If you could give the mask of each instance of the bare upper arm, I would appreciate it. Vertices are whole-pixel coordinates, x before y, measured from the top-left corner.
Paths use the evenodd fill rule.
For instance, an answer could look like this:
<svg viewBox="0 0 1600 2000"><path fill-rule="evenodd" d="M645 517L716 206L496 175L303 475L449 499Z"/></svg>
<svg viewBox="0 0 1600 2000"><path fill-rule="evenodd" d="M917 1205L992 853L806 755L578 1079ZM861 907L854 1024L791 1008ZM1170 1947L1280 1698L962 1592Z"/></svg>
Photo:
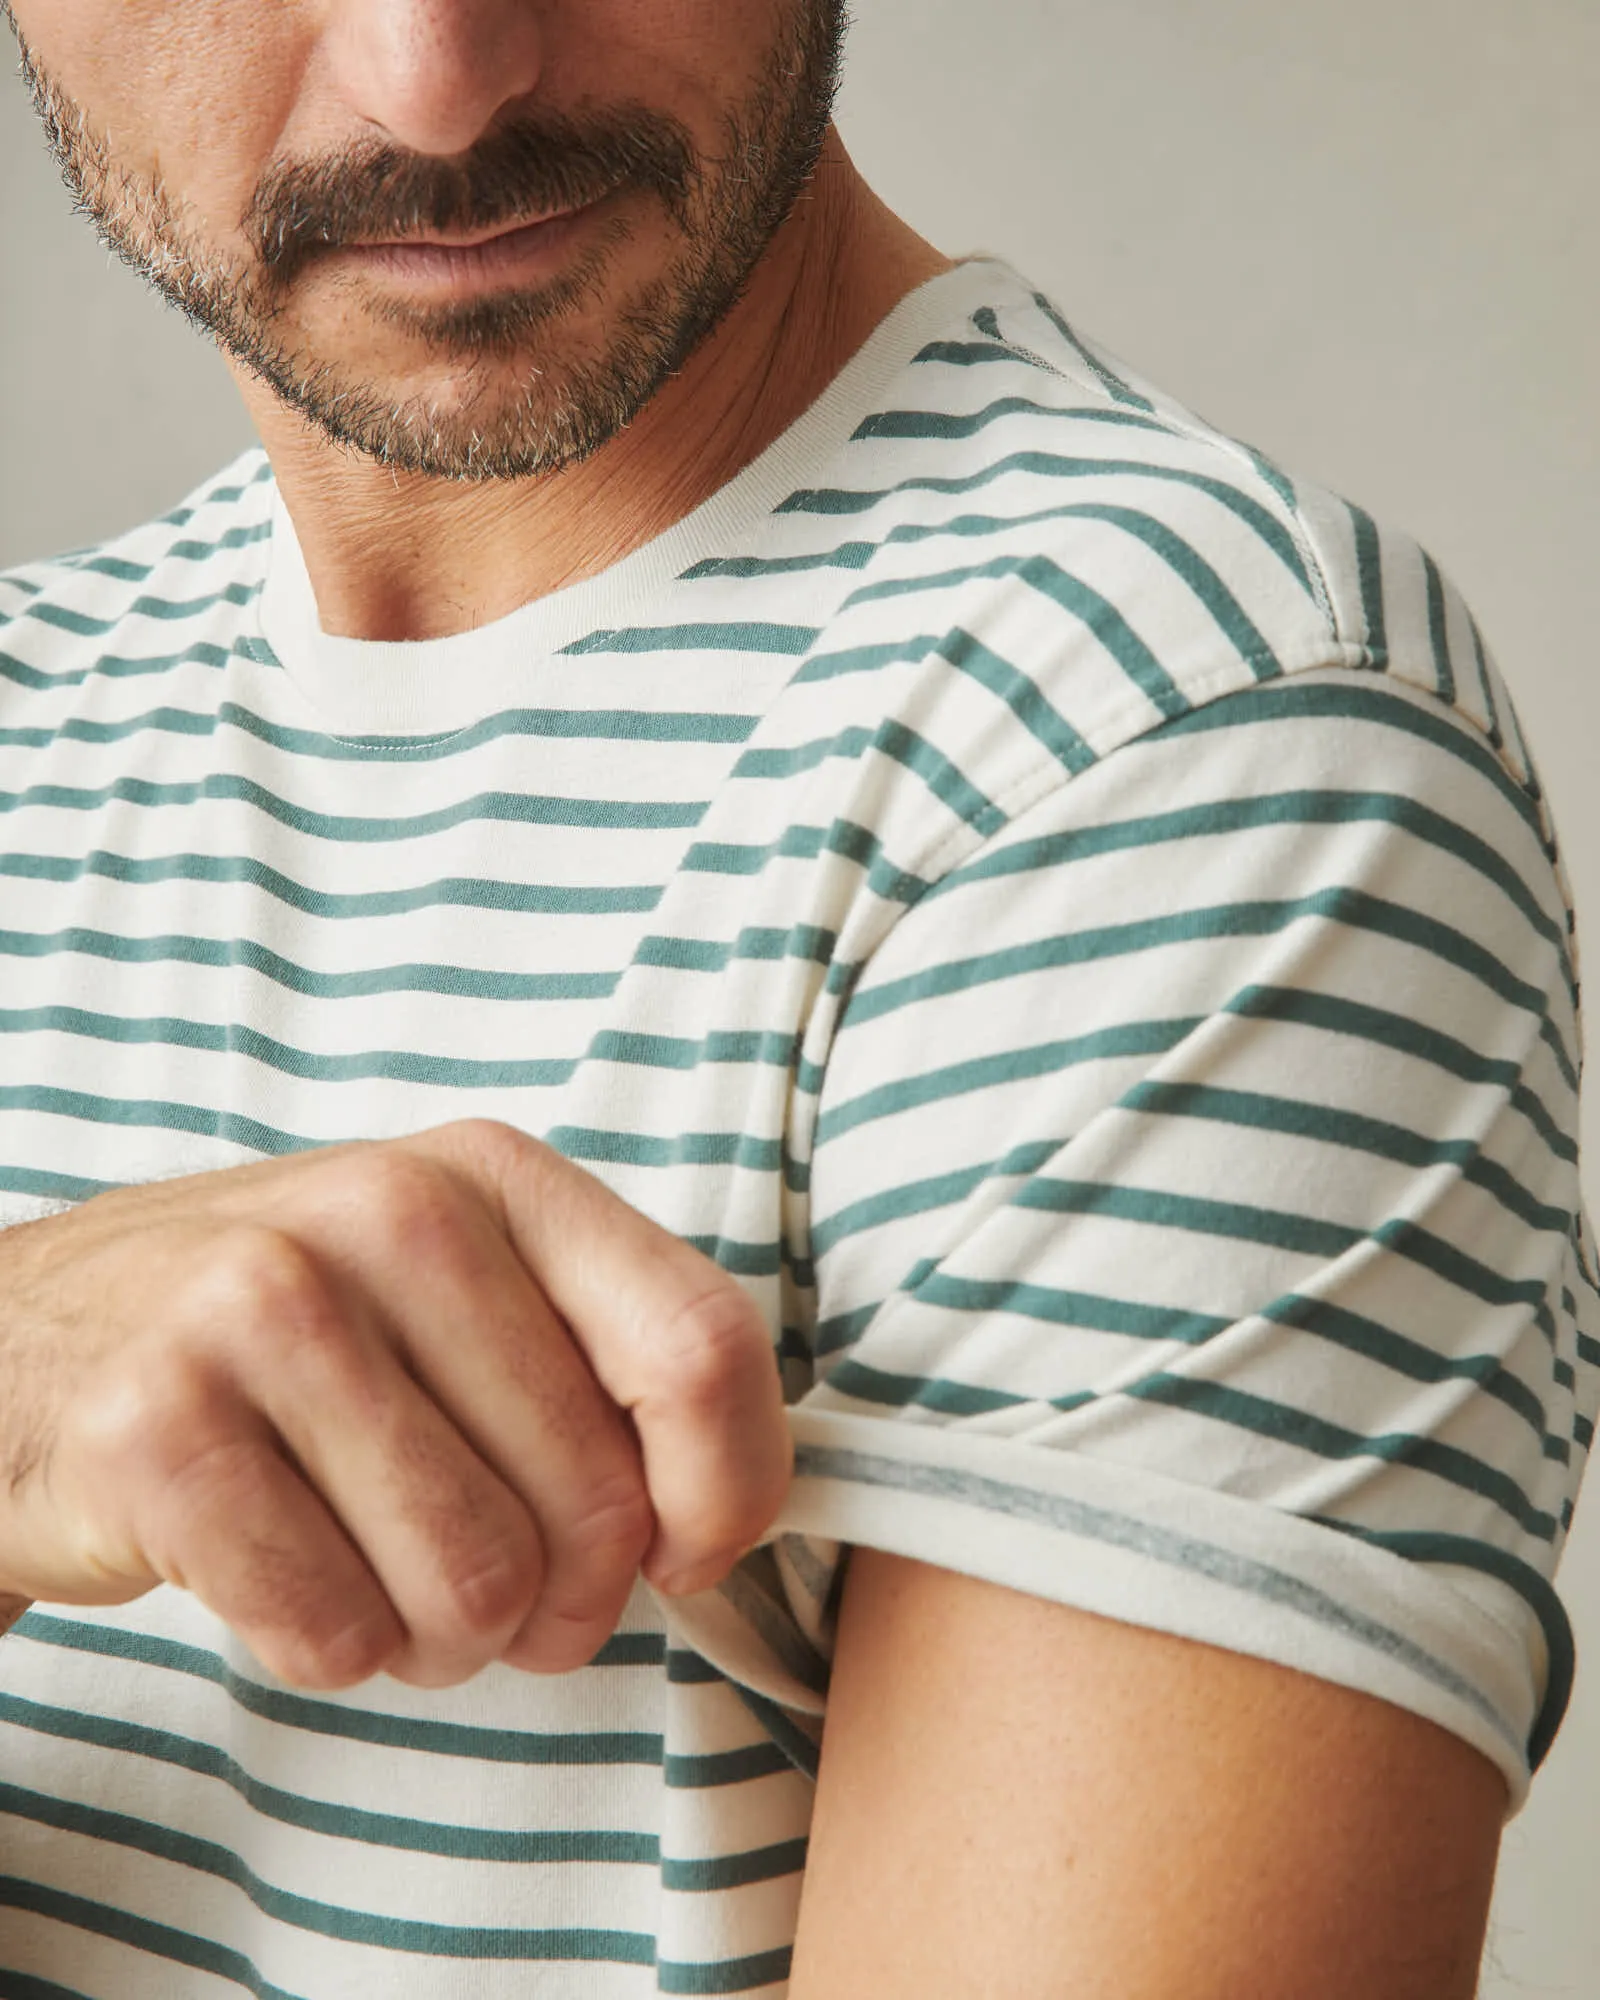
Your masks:
<svg viewBox="0 0 1600 2000"><path fill-rule="evenodd" d="M872 1551L856 1551L846 1586L790 2000L1303 2000L1473 2000L1508 1792L1502 1775L1478 1751L1436 1725L1388 1703L1268 1662L1108 1620Z"/></svg>

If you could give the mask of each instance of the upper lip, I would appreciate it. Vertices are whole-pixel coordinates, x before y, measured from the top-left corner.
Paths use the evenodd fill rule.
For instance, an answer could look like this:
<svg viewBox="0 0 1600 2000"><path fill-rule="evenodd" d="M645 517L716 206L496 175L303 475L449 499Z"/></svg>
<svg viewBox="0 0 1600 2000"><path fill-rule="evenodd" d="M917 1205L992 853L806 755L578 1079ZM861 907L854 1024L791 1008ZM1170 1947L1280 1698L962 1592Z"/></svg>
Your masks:
<svg viewBox="0 0 1600 2000"><path fill-rule="evenodd" d="M497 223L476 231L422 231L352 240L351 247L417 247L464 248L476 247L529 227L559 219L577 212L579 205L575 205L527 215L508 222Z"/></svg>

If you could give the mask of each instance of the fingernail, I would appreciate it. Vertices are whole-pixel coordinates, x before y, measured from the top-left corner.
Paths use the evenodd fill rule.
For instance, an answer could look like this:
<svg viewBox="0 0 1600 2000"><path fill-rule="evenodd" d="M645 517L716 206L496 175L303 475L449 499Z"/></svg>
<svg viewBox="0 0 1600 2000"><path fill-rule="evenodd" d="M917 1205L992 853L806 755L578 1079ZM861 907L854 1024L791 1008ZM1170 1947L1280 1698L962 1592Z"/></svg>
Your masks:
<svg viewBox="0 0 1600 2000"><path fill-rule="evenodd" d="M678 1572L655 1586L665 1595L679 1597L697 1594L715 1587L728 1573L730 1565L725 1559L704 1564Z"/></svg>

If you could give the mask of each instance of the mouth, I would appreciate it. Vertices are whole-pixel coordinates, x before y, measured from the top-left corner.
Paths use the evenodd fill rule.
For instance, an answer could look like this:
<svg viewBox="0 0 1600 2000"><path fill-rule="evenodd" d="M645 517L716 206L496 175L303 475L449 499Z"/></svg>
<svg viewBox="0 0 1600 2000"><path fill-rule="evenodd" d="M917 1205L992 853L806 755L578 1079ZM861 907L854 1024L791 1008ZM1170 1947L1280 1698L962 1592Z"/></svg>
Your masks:
<svg viewBox="0 0 1600 2000"><path fill-rule="evenodd" d="M416 233L390 239L369 239L342 246L331 255L349 268L437 296L454 297L551 276L570 243L614 196L609 194L581 206L550 212L533 220L476 231Z"/></svg>

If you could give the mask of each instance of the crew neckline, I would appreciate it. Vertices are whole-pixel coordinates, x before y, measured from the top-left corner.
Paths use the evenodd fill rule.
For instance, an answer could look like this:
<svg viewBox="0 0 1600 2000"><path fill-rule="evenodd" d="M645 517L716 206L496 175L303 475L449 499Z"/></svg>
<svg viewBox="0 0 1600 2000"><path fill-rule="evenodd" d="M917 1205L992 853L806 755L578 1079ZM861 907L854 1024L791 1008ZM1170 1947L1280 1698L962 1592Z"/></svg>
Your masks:
<svg viewBox="0 0 1600 2000"><path fill-rule="evenodd" d="M427 640L385 641L356 639L324 633L297 534L275 481L260 630L276 661L326 725L337 733L374 736L448 734L508 708L525 706L556 655L588 633L630 622L690 567L748 544L753 529L793 492L808 485L880 403L882 392L936 334L994 297L996 282L1020 283L1010 267L993 257L974 257L928 280L895 306L815 401L753 461L682 519L602 572L520 606L497 620L470 630ZM582 664L569 659L560 663L569 672Z"/></svg>

